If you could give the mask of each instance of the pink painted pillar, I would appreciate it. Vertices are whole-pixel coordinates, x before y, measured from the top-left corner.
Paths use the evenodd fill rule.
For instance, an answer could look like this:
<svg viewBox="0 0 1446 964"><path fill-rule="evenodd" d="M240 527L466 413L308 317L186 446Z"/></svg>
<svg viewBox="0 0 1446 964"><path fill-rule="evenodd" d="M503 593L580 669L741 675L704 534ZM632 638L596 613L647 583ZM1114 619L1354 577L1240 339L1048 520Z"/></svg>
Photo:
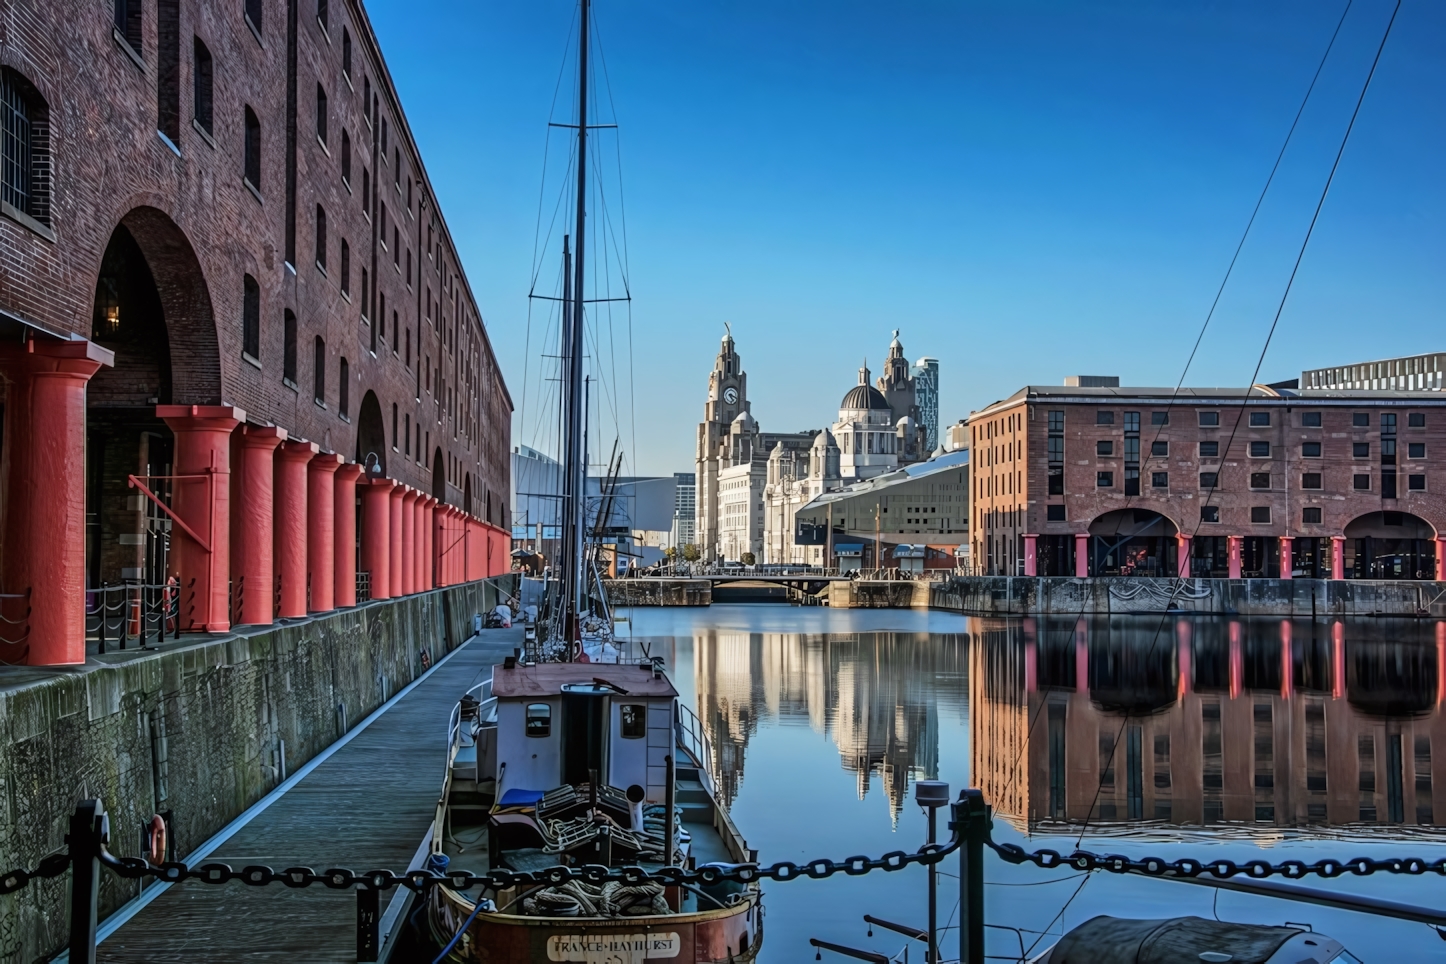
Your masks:
<svg viewBox="0 0 1446 964"><path fill-rule="evenodd" d="M190 478L178 479L173 486L172 509L200 539L201 543L173 526L170 570L180 581L180 616L182 629L221 633L230 629L230 434L245 418L245 411L233 406L161 405L155 410L175 434L173 474ZM32 636L37 632L32 621Z"/></svg>
<svg viewBox="0 0 1446 964"><path fill-rule="evenodd" d="M1332 625L1332 699L1344 699L1346 695L1346 670L1344 646L1345 642L1344 621L1336 620Z"/></svg>
<svg viewBox="0 0 1446 964"><path fill-rule="evenodd" d="M1177 698L1182 700L1192 692L1192 635L1193 627L1190 621L1185 618L1176 621L1177 655Z"/></svg>
<svg viewBox="0 0 1446 964"><path fill-rule="evenodd" d="M1281 651L1281 695L1283 699L1290 699L1293 694L1293 665L1292 642L1293 636L1292 625L1289 618L1281 621L1280 629Z"/></svg>
<svg viewBox="0 0 1446 964"><path fill-rule="evenodd" d="M334 477L334 541L335 549L334 572L334 600L337 608L350 608L356 606L357 539L356 516L356 482L363 472L362 466L349 462L339 467Z"/></svg>
<svg viewBox="0 0 1446 964"><path fill-rule="evenodd" d="M1191 566L1192 536L1180 532L1177 536L1177 571L1179 578L1191 578Z"/></svg>
<svg viewBox="0 0 1446 964"><path fill-rule="evenodd" d="M362 563L369 575L370 599L390 599L390 494L396 484L392 479L373 477L368 480L363 492Z"/></svg>
<svg viewBox="0 0 1446 964"><path fill-rule="evenodd" d="M434 517L437 501L434 497L428 496L425 501L422 511L422 535L424 542L424 552L421 562L423 569L423 584L429 590L437 588L434 558L435 532L435 524Z"/></svg>
<svg viewBox="0 0 1446 964"><path fill-rule="evenodd" d="M1089 662L1088 639L1088 619L1082 616L1077 618L1075 629L1075 690L1082 695L1088 696L1090 689L1088 671Z"/></svg>
<svg viewBox="0 0 1446 964"><path fill-rule="evenodd" d="M1024 576L1029 577L1037 576L1037 535L1027 534L1024 537Z"/></svg>
<svg viewBox="0 0 1446 964"><path fill-rule="evenodd" d="M282 618L296 618L305 616L308 609L308 499L307 466L320 449L315 443L292 439L281 444L275 460L274 484L275 490L274 549L280 586L278 616Z"/></svg>
<svg viewBox="0 0 1446 964"><path fill-rule="evenodd" d="M232 547L234 588L241 624L270 625L274 619L275 602L274 579L274 461L276 449L288 437L285 429L247 425L241 429L241 462L237 474L237 543Z"/></svg>
<svg viewBox="0 0 1446 964"><path fill-rule="evenodd" d="M415 506L420 494L417 490L407 487L402 498L402 595L413 595L417 590L415 578Z"/></svg>
<svg viewBox="0 0 1446 964"><path fill-rule="evenodd" d="M1243 690L1243 661L1241 624L1237 621L1231 621L1228 625L1228 652L1229 694L1231 699L1237 699Z"/></svg>
<svg viewBox="0 0 1446 964"><path fill-rule="evenodd" d="M1228 551L1228 577L1232 579L1242 579L1242 560L1241 562L1243 539L1239 536L1229 536L1227 541Z"/></svg>
<svg viewBox="0 0 1446 964"><path fill-rule="evenodd" d="M1080 533L1075 535L1075 577L1080 578L1088 578L1088 551L1089 535L1085 533Z"/></svg>
<svg viewBox="0 0 1446 964"><path fill-rule="evenodd" d="M343 461L340 455L333 453L317 455L308 465L308 511L307 543L310 596L309 609L313 612L328 612L336 608L335 591L336 533L335 476Z"/></svg>
<svg viewBox="0 0 1446 964"><path fill-rule="evenodd" d="M435 586L440 589L447 585L445 562L446 548L446 517L447 505L438 501L433 512L431 557L434 573Z"/></svg>
<svg viewBox="0 0 1446 964"><path fill-rule="evenodd" d="M1437 538L1436 543L1435 574L1434 578L1438 581L1446 581L1446 538Z"/></svg>
<svg viewBox="0 0 1446 964"><path fill-rule="evenodd" d="M1283 536L1279 538L1280 579L1293 579L1293 541L1292 537Z"/></svg>
<svg viewBox="0 0 1446 964"><path fill-rule="evenodd" d="M1437 621L1434 626L1437 664L1437 706L1446 701L1446 622Z"/></svg>
<svg viewBox="0 0 1446 964"><path fill-rule="evenodd" d="M1344 536L1331 536L1332 546L1331 579L1344 580Z"/></svg>
<svg viewBox="0 0 1446 964"><path fill-rule="evenodd" d="M413 537L412 556L413 562L412 575L414 591L423 592L429 588L426 577L426 517L425 508L429 497L419 490L412 506L412 527Z"/></svg>
<svg viewBox="0 0 1446 964"><path fill-rule="evenodd" d="M114 353L90 342L29 339L22 343L12 342L0 349L0 361L7 379L4 420L6 498L3 503L3 550L0 554L4 593L29 597L0 600L0 610L10 622L0 628L0 635L18 642L0 647L6 661L38 666L85 663L86 555L86 385L100 367L113 365ZM229 448L224 448L222 467L229 466ZM173 545L184 541L175 527ZM223 514L218 524L226 528L229 518ZM185 491L186 483L177 483L175 492Z"/></svg>
<svg viewBox="0 0 1446 964"><path fill-rule="evenodd" d="M403 532L402 525L403 503L406 487L399 483L389 493L389 595L394 598L403 595L402 565L403 561Z"/></svg>
<svg viewBox="0 0 1446 964"><path fill-rule="evenodd" d="M1037 677L1037 625L1034 617L1027 616L1022 619L1022 630L1024 645L1024 661L1025 693L1030 694L1036 692L1038 688Z"/></svg>

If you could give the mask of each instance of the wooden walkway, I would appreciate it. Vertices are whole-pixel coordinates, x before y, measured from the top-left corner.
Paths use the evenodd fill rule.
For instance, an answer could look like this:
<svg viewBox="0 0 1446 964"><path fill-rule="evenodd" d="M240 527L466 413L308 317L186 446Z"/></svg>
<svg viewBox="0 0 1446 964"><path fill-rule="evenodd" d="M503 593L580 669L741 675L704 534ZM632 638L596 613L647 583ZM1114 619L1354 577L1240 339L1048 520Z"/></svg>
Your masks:
<svg viewBox="0 0 1446 964"><path fill-rule="evenodd" d="M380 867L404 872L430 826L441 789L446 751L446 729L451 710L466 688L490 676L490 668L521 643L521 629L483 631L364 729L205 858L238 867L260 863L278 870L291 866L345 867L359 872ZM316 885L297 891L279 884L254 888L235 881L221 886L187 882L166 890L98 946L99 962L207 962L260 961L354 962L356 958L356 899L353 891L335 891ZM385 909L395 890L381 898Z"/></svg>

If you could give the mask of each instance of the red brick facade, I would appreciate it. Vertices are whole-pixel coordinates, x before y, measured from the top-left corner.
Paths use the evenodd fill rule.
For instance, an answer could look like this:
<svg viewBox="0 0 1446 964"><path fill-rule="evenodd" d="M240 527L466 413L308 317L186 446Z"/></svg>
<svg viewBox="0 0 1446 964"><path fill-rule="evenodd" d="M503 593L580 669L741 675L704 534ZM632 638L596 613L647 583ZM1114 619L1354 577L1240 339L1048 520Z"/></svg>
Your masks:
<svg viewBox="0 0 1446 964"><path fill-rule="evenodd" d="M155 409L165 405L234 405L250 426L273 425L353 462L375 453L380 474L438 498L501 530L508 524L511 399L365 12L357 0L169 0L119 3L140 11L121 30L111 2L15 0L0 10L0 59L9 86L27 91L43 205L28 213L7 203L0 212L0 321L19 338L80 337L115 353L115 364L96 375L88 386L87 581L115 580L142 570L141 503L126 484L127 474L161 475L172 462L172 436ZM259 135L258 163L248 172L251 118ZM257 329L247 344L251 309Z"/></svg>
<svg viewBox="0 0 1446 964"><path fill-rule="evenodd" d="M983 574L1184 574L1181 551L1186 549L1192 575L1441 578L1439 536L1446 532L1446 479L1432 460L1446 454L1446 396L1441 393L1243 390L1093 389L1032 386L968 418L973 455L972 556Z"/></svg>

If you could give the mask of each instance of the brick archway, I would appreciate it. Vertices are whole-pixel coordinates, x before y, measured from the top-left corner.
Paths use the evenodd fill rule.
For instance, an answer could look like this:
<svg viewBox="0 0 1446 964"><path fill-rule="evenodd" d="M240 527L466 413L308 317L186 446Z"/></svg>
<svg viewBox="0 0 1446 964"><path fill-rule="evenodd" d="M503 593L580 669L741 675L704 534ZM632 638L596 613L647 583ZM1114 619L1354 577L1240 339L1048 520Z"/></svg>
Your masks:
<svg viewBox="0 0 1446 964"><path fill-rule="evenodd" d="M171 372L171 399L175 404L204 405L220 404L222 398L218 333L209 289L194 249L184 233L167 214L154 207L140 206L127 213L119 222L130 234L143 255L151 273L160 302L173 365Z"/></svg>
<svg viewBox="0 0 1446 964"><path fill-rule="evenodd" d="M387 477L387 450L384 421L380 404L374 391L368 390L364 395L358 410L356 440L355 461L364 467L369 474L383 478Z"/></svg>

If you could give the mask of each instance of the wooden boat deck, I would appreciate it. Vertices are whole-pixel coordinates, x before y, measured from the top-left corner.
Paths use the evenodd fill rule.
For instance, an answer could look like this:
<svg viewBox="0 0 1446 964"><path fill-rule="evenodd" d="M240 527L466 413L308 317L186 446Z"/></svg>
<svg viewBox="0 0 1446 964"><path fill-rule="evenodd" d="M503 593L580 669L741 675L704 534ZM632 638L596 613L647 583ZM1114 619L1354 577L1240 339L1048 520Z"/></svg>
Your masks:
<svg viewBox="0 0 1446 964"><path fill-rule="evenodd" d="M522 630L488 630L456 651L452 657L206 858L239 867L262 863L276 870L301 865L320 870L339 865L359 872L380 867L403 872L431 827L446 760L449 713L467 687L487 677L491 667L522 642ZM334 891L318 885L296 891L279 884L253 888L237 882L218 886L188 882L169 888L97 947L99 962L206 962L261 961L354 962L356 958L356 899L353 891ZM398 892L382 895L382 911Z"/></svg>

